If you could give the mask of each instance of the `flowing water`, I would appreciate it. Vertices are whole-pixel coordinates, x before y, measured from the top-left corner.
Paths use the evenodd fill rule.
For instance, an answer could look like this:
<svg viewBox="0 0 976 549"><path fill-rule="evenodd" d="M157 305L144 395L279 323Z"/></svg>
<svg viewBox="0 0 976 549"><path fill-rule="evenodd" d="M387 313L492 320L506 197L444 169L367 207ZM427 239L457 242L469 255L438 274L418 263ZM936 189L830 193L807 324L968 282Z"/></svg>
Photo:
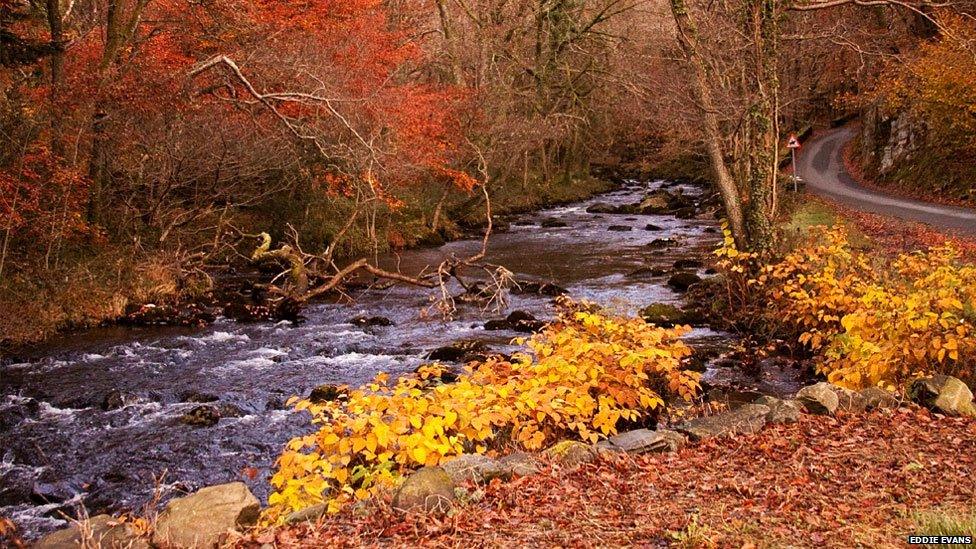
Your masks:
<svg viewBox="0 0 976 549"><path fill-rule="evenodd" d="M221 318L207 329L117 328L93 330L50 343L36 359L3 365L0 380L0 515L11 517L32 536L63 525L62 517L82 503L89 513L138 509L148 501L157 483L165 495L195 489L205 485L238 480L245 481L260 498L267 497L267 474L285 441L310 429L307 416L287 410L283 403L292 395L307 395L314 386L330 383L359 385L379 372L398 374L414 371L428 351L462 339L484 340L504 352L515 332L483 330L487 314L474 305L462 306L450 323L421 314L430 303L431 291L400 285L364 291L349 303L318 303L304 310L305 321L296 327L288 322L243 324ZM680 302L680 296L665 286L666 277L644 278L627 275L644 266L670 267L676 258L688 257L714 247L718 239L715 220L679 220L670 216L593 215L584 211L592 203L628 204L639 201L646 191L665 183L630 184L591 200L520 217L509 231L492 236L488 261L506 266L522 280L551 281L567 289L574 298L590 300L631 315L650 302ZM468 255L480 249L480 240L455 241L441 247L411 250L383 261L408 273L439 262L449 254ZM199 404L184 402L194 394L219 397L217 404L236 405L240 417L224 417L212 428L183 425L180 416ZM541 319L553 316L553 304L549 296L512 296L508 309L529 311ZM393 326L360 328L348 321L358 315L381 316L393 320ZM766 392L789 392L793 385L756 378L756 384L773 386ZM689 338L723 340L724 335L697 328ZM102 404L110 393L125 405L105 411ZM539 222L550 217L567 223L565 227L541 228ZM673 239L671 247L648 246L654 239ZM729 378L728 372L707 372L706 377ZM609 231L610 225L627 225L631 231ZM697 194L695 187L682 187L683 192ZM645 230L652 223L661 230Z"/></svg>

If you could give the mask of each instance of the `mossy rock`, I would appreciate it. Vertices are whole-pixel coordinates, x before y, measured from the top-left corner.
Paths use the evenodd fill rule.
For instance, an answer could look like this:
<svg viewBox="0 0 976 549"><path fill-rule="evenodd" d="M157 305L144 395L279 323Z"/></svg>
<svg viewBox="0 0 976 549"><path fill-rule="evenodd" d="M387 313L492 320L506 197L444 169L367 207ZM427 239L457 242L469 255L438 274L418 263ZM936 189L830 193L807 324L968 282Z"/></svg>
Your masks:
<svg viewBox="0 0 976 549"><path fill-rule="evenodd" d="M545 451L544 455L553 463L560 466L573 469L590 462L594 461L598 455L596 449L592 446L579 441L565 440L555 444Z"/></svg>
<svg viewBox="0 0 976 549"><path fill-rule="evenodd" d="M653 303L640 311L640 315L646 322L663 327L672 327L679 324L690 324L693 316L673 305L664 303Z"/></svg>
<svg viewBox="0 0 976 549"><path fill-rule="evenodd" d="M408 477L397 491L393 499L393 507L398 510L403 511L422 510L429 513L445 514L453 510L455 499L455 484L450 475L442 467L424 467Z"/></svg>

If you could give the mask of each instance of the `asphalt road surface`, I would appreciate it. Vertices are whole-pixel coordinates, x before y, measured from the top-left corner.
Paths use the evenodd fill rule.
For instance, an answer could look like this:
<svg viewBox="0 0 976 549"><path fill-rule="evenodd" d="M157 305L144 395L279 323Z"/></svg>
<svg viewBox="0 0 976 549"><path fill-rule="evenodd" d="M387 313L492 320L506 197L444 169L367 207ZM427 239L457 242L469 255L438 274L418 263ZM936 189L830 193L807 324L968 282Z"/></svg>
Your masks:
<svg viewBox="0 0 976 549"><path fill-rule="evenodd" d="M805 182L808 191L829 198L854 209L927 224L947 232L976 236L976 209L941 205L915 200L894 197L865 188L857 184L847 172L842 157L843 146L851 139L853 132L848 128L840 128L815 137L803 145L797 156L797 171L801 180Z"/></svg>

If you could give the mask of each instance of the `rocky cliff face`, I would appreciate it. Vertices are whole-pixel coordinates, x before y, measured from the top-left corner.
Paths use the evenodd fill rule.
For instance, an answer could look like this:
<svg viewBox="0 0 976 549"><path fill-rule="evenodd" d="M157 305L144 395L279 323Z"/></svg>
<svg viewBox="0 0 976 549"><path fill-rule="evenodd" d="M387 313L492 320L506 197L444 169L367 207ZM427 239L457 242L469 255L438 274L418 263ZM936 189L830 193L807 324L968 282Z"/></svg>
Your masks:
<svg viewBox="0 0 976 549"><path fill-rule="evenodd" d="M904 112L891 116L885 115L878 107L871 107L863 114L860 135L860 149L862 162L872 175L884 177L892 173L899 163L909 159L924 144L925 132L923 123L913 117L910 113Z"/></svg>

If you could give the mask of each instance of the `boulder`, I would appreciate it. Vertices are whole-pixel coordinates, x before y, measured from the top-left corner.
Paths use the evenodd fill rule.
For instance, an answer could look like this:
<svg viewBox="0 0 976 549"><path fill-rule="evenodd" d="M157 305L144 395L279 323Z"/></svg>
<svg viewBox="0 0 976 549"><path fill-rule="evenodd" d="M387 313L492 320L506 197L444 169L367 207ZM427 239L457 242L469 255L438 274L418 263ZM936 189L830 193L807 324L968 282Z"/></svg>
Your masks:
<svg viewBox="0 0 976 549"><path fill-rule="evenodd" d="M539 467L532 456L524 452L517 452L503 457L499 460L500 464L514 476L527 476L535 474L539 471Z"/></svg>
<svg viewBox="0 0 976 549"><path fill-rule="evenodd" d="M918 379L913 382L909 389L909 396L911 400L932 410L951 416L976 416L976 408L973 403L973 394L967 385L959 379L954 377L939 374L932 376Z"/></svg>
<svg viewBox="0 0 976 549"><path fill-rule="evenodd" d="M396 492L393 499L393 508L402 511L420 510L440 514L445 514L453 508L455 500L455 484L450 476L442 467L424 467L411 475L406 479Z"/></svg>
<svg viewBox="0 0 976 549"><path fill-rule="evenodd" d="M750 434L758 432L766 424L766 417L772 410L767 406L759 404L746 404L730 411L711 416L697 418L676 426L678 431L687 435L693 440L697 441L712 438L733 436L737 434Z"/></svg>
<svg viewBox="0 0 976 549"><path fill-rule="evenodd" d="M507 479L511 477L511 469L505 467L500 461L481 454L462 454L440 465L442 469L448 474L455 483L470 481L478 483L491 481L496 478Z"/></svg>
<svg viewBox="0 0 976 549"><path fill-rule="evenodd" d="M702 281L701 279L697 274L689 272L680 272L673 275L668 279L667 284L670 287L680 292L687 291L692 286Z"/></svg>
<svg viewBox="0 0 976 549"><path fill-rule="evenodd" d="M698 259L687 258L683 258L675 261L673 267L678 270L691 269L700 269L703 265L702 261Z"/></svg>
<svg viewBox="0 0 976 549"><path fill-rule="evenodd" d="M294 524L308 522L314 522L327 513L328 509L328 504L324 503L320 503L288 514L284 519L285 524Z"/></svg>
<svg viewBox="0 0 976 549"><path fill-rule="evenodd" d="M158 518L152 540L155 545L166 547L202 548L216 546L220 541L221 536L229 531L240 530L254 525L259 517L260 503L241 481L204 488L191 495L170 501Z"/></svg>
<svg viewBox="0 0 976 549"><path fill-rule="evenodd" d="M511 330L524 333L533 333L539 331L545 327L546 323L538 320L534 316L527 312L523 311L513 311L504 319L490 320L484 324L484 328L489 331L496 330Z"/></svg>
<svg viewBox="0 0 976 549"><path fill-rule="evenodd" d="M185 424L196 427L210 427L216 425L219 421L221 417L220 412L215 406L206 405L195 407L180 417L180 421Z"/></svg>
<svg viewBox="0 0 976 549"><path fill-rule="evenodd" d="M467 362L483 358L491 352L488 346L485 342L476 340L465 340L458 341L448 346L441 347L430 352L425 358L433 361L454 362Z"/></svg>
<svg viewBox="0 0 976 549"><path fill-rule="evenodd" d="M838 397L838 410L845 412L863 412L866 408L866 403L860 393L835 385L830 385Z"/></svg>
<svg viewBox="0 0 976 549"><path fill-rule="evenodd" d="M631 272L626 275L627 278L636 278L661 277L669 273L667 270L661 267L642 267Z"/></svg>
<svg viewBox="0 0 976 549"><path fill-rule="evenodd" d="M677 244L676 240L669 238L658 238L648 243L647 247L653 249L664 249L669 248Z"/></svg>
<svg viewBox="0 0 976 549"><path fill-rule="evenodd" d="M346 387L332 384L325 384L315 387L310 393L308 399L311 402L320 404L322 403L334 401L344 396L348 393L348 389Z"/></svg>
<svg viewBox="0 0 976 549"><path fill-rule="evenodd" d="M659 191L645 197L635 208L637 212L646 215L658 215L667 213L669 210L669 194L665 191Z"/></svg>
<svg viewBox="0 0 976 549"><path fill-rule="evenodd" d="M607 203L598 202L586 208L586 213L601 214L609 214L616 213L617 207Z"/></svg>
<svg viewBox="0 0 976 549"><path fill-rule="evenodd" d="M598 446L602 449L638 454L662 452L675 452L685 445L686 437L675 431L662 429L655 431L644 429L639 429L621 433L601 442Z"/></svg>
<svg viewBox="0 0 976 549"><path fill-rule="evenodd" d="M826 382L822 382L800 389L796 395L796 400L803 406L805 410L811 413L821 415L833 415L837 410L839 406L839 400L838 395L831 384Z"/></svg>
<svg viewBox="0 0 976 549"><path fill-rule="evenodd" d="M362 328L383 327L393 326L394 322L388 318L380 316L357 316L347 321L349 323Z"/></svg>
<svg viewBox="0 0 976 549"><path fill-rule="evenodd" d="M647 224L644 228L644 230L654 232L663 230L663 228L657 225L651 224Z"/></svg>
<svg viewBox="0 0 976 549"><path fill-rule="evenodd" d="M509 290L514 294L529 294L546 296L551 297L556 297L567 294L568 290L552 283L544 282L520 281Z"/></svg>
<svg viewBox="0 0 976 549"><path fill-rule="evenodd" d="M632 231L633 228L631 226L621 225L610 225L607 229L608 231L619 232L625 232Z"/></svg>
<svg viewBox="0 0 976 549"><path fill-rule="evenodd" d="M559 219L553 218L546 218L541 221L540 226L543 228L558 228L567 227L568 223Z"/></svg>
<svg viewBox="0 0 976 549"><path fill-rule="evenodd" d="M755 404L763 405L769 407L770 411L766 416L767 423L775 423L779 424L792 423L799 421L801 412L801 405L797 402L793 400L784 400L769 396L763 396L755 400Z"/></svg>
<svg viewBox="0 0 976 549"><path fill-rule="evenodd" d="M121 392L122 391L114 390L106 394L101 403L100 406L103 411L108 411L120 409L131 403L138 401L138 397Z"/></svg>
<svg viewBox="0 0 976 549"><path fill-rule="evenodd" d="M50 533L43 537L32 546L38 549L75 549L79 547L97 547L112 548L116 547L132 549L148 549L150 546L147 540L139 537L129 524L121 523L117 519L105 514L92 517L85 522L83 529L76 523L67 528Z"/></svg>
<svg viewBox="0 0 976 549"><path fill-rule="evenodd" d="M194 390L182 392L179 397L181 402L204 403L210 403L218 401L219 397L216 395L208 393L195 391Z"/></svg>
<svg viewBox="0 0 976 549"><path fill-rule="evenodd" d="M663 327L673 327L674 325L690 323L691 315L671 304L659 303L654 303L641 310L639 314L646 322Z"/></svg>
<svg viewBox="0 0 976 549"><path fill-rule="evenodd" d="M894 408L898 407L898 399L891 393L877 387L868 387L859 392L866 410L871 410L887 408Z"/></svg>
<svg viewBox="0 0 976 549"><path fill-rule="evenodd" d="M597 452L594 446L577 441L569 440L565 440L555 444L543 452L544 456L550 460L553 464L569 469L574 469L584 464L593 462L598 456Z"/></svg>

